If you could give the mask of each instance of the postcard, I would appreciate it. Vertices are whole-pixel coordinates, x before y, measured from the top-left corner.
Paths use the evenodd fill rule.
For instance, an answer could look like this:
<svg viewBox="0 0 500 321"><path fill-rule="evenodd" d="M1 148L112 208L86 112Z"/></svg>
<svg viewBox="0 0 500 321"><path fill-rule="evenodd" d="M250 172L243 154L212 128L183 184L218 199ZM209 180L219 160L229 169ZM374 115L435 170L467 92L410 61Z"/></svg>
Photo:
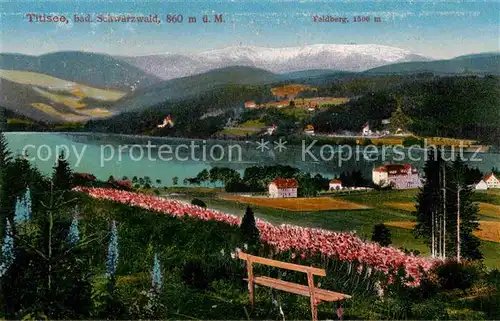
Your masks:
<svg viewBox="0 0 500 321"><path fill-rule="evenodd" d="M500 5L499 1L197 0L97 1L20 0L0 3L0 319L233 320L380 320L500 319Z"/></svg>

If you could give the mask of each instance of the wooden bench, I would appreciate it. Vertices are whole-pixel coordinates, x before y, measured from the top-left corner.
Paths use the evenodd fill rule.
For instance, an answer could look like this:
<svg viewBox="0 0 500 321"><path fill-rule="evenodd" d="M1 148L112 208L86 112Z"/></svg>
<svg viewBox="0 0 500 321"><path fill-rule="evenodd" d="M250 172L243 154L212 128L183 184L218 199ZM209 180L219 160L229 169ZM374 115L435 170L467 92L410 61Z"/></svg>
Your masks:
<svg viewBox="0 0 500 321"><path fill-rule="evenodd" d="M312 317L313 321L317 321L317 304L322 301L329 302L339 301L352 297L349 295L330 291L314 287L314 275L321 276L326 276L326 271L322 269L274 260L255 256L240 251L237 253L238 258L247 262L248 280L248 285L250 301L253 310L254 302L254 288L255 284L270 287L279 290L310 297ZM263 276L254 276L253 271L253 264L259 264L306 273L307 274L308 284L307 286L299 284Z"/></svg>

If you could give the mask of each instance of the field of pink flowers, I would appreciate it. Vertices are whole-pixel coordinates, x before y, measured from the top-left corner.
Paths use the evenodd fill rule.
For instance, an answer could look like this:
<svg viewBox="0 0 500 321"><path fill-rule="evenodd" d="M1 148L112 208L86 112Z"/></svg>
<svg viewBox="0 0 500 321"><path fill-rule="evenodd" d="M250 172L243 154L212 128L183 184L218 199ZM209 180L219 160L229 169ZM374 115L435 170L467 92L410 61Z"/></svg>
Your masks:
<svg viewBox="0 0 500 321"><path fill-rule="evenodd" d="M276 226L262 220L257 219L257 224L262 240L273 247L278 251L285 251L292 250L299 255L303 256L307 253L317 253L329 257L335 257L350 262L356 260L372 267L376 270L387 272L391 269L405 268L406 272L415 279L414 286L419 284L421 275L419 267L426 271L439 262L428 257L422 257L406 254L398 249L390 247L383 247L376 243L364 241L352 233L341 233L320 229L302 227L285 224ZM98 188L76 187L76 191L84 192L96 199L105 199L142 208L148 210L178 217L186 215L203 220L213 220L223 222L232 225L240 225L240 218L234 215L192 205L188 203L176 200L170 200L154 196L118 190Z"/></svg>

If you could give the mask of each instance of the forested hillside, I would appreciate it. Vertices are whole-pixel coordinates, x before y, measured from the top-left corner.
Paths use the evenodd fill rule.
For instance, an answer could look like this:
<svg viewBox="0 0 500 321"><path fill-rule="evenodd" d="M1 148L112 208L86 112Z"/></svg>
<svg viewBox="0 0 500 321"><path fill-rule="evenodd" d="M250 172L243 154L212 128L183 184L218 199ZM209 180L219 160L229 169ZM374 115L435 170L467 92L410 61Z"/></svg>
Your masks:
<svg viewBox="0 0 500 321"><path fill-rule="evenodd" d="M200 95L185 100L172 102L168 101L143 110L121 114L110 119L90 121L87 125L87 129L91 131L110 132L128 134L147 134L161 136L208 137L224 127L228 119L234 117L242 111L244 101L249 99L268 100L272 98L270 87L266 86L234 85L219 86L215 89ZM167 115L171 115L174 122L173 128L156 128Z"/></svg>
<svg viewBox="0 0 500 321"><path fill-rule="evenodd" d="M380 128L381 119L393 118L393 126L397 126L423 136L440 136L478 139L491 143L499 142L500 136L500 78L492 76L484 77L469 76L471 77L447 77L404 84L400 86L369 92L345 104L343 108L333 107L325 110L315 115L312 121L318 131L325 132L334 132L342 129L359 131L360 127L368 120L374 128Z"/></svg>
<svg viewBox="0 0 500 321"><path fill-rule="evenodd" d="M305 122L313 124L316 131L322 133L332 133L344 130L358 132L363 124L368 121L372 129L382 129L382 119L391 119L391 130L399 128L423 136L437 136L476 139L489 144L500 144L500 78L496 76L435 77L426 73L414 76L380 76L339 81L319 88L317 92L304 93L302 96L312 95L337 97L342 96L351 97L350 101L344 104L318 110L307 115L306 119L291 119L289 132L301 132ZM242 111L244 101L250 99L260 102L273 100L270 86L228 85L215 87L212 91L180 101L167 101L139 111L125 113L109 119L92 121L86 126L89 131L105 131L129 134L142 134L193 137L209 137L224 127L229 118L237 117ZM272 123L280 123L281 115L284 120L291 115L272 109L259 110L260 120L272 119ZM173 128L158 129L157 125L170 113L175 123Z"/></svg>

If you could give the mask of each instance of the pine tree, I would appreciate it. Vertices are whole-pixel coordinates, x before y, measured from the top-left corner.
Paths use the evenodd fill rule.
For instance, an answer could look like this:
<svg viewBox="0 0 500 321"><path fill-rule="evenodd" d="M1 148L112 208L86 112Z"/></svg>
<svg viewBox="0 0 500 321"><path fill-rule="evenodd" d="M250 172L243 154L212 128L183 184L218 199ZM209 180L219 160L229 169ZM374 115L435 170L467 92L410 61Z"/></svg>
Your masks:
<svg viewBox="0 0 500 321"><path fill-rule="evenodd" d="M240 229L243 240L248 246L250 250L250 252L254 252L258 250L260 242L260 233L257 227L255 218L253 210L248 206L246 210L245 214L241 222Z"/></svg>
<svg viewBox="0 0 500 321"><path fill-rule="evenodd" d="M410 126L411 126L412 122L411 118L406 115L403 110L405 103L405 98L403 97L397 97L397 105L396 110L392 112L391 117L390 129L395 132L399 129L404 130L402 131L407 131Z"/></svg>
<svg viewBox="0 0 500 321"><path fill-rule="evenodd" d="M417 202L415 215L417 216L417 223L414 230L415 237L422 237L426 244L430 245L432 257L440 256L439 246L440 242L439 229L442 210L440 183L440 167L444 164L440 152L432 149L428 153L428 158L424 167L424 183L419 192L416 199Z"/></svg>
<svg viewBox="0 0 500 321"><path fill-rule="evenodd" d="M425 176L424 184L417 197L417 224L414 231L417 237L423 237L426 243L430 246L432 256L444 259L449 257L475 259L481 259L482 255L479 250L480 241L471 233L479 228L478 220L478 206L472 202L473 191L468 185L470 170L459 157L450 165L443 161L441 156L431 151L424 168Z"/></svg>
<svg viewBox="0 0 500 321"><path fill-rule="evenodd" d="M5 169L12 159L12 155L8 147L7 141L5 136L1 130L0 133L0 187L2 186L4 181Z"/></svg>
<svg viewBox="0 0 500 321"><path fill-rule="evenodd" d="M3 226L4 218L8 217L6 208L8 207L6 200L7 199L6 194L7 193L6 188L6 184L3 183L7 181L7 168L10 163L12 159L11 153L8 147L7 143L6 138L0 129L0 231L4 230Z"/></svg>
<svg viewBox="0 0 500 321"><path fill-rule="evenodd" d="M59 156L55 166L53 170L52 180L56 191L67 191L71 190L72 186L72 171L66 159L63 151Z"/></svg>
<svg viewBox="0 0 500 321"><path fill-rule="evenodd" d="M478 217L479 213L478 205L471 200L474 192L467 182L467 174L469 169L464 163L461 158L457 158L452 164L450 182L447 193L447 210L449 214L449 219L447 223L450 228L450 236L447 247L452 255L459 261L463 258L475 260L480 259L483 257L479 249L480 243L479 239L472 233L479 229Z"/></svg>
<svg viewBox="0 0 500 321"><path fill-rule="evenodd" d="M10 267L14 261L14 241L12 228L10 222L7 220L5 227L4 238L2 246L2 256L0 262L0 278L2 278L7 272Z"/></svg>

